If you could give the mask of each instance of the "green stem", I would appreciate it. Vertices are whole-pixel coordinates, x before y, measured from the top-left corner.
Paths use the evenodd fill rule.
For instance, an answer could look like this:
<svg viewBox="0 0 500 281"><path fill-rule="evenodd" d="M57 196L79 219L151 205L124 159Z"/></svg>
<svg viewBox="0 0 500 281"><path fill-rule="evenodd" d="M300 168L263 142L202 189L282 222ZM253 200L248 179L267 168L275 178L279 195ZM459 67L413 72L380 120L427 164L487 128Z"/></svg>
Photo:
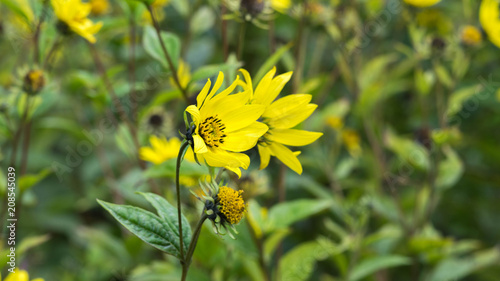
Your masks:
<svg viewBox="0 0 500 281"><path fill-rule="evenodd" d="M183 266L182 273L181 281L185 281L187 276L188 271L191 263L192 256L196 247L197 242L204 222L208 217L205 213L205 210L203 210L201 217L196 226L189 245L188 251L185 258Z"/></svg>
<svg viewBox="0 0 500 281"><path fill-rule="evenodd" d="M150 14L161 46L163 52L167 60L167 62L172 73L172 75L174 79L174 81L178 88L181 92L184 99L187 104L189 104L189 99L187 94L187 90L181 85L180 80L178 76L177 71L169 54L167 51L166 47L161 37L161 32L160 27L152 8L148 4L147 8Z"/></svg>
<svg viewBox="0 0 500 281"><path fill-rule="evenodd" d="M183 268L185 263L184 248L183 243L182 222L181 217L182 213L181 212L180 191L179 177L180 173L180 168L183 156L185 151L189 144L188 142L184 142L181 146L177 157L176 170L176 188L177 200L178 218L178 222L180 241L180 247L181 263L183 264Z"/></svg>
<svg viewBox="0 0 500 281"><path fill-rule="evenodd" d="M239 41L238 40L237 56L238 60L240 60L242 56L243 51L243 47L244 43L246 26L246 22L245 21L240 24Z"/></svg>
<svg viewBox="0 0 500 281"><path fill-rule="evenodd" d="M25 107L24 110L19 127L16 132L13 139L13 147L10 162L10 166L12 167L15 165L17 153L17 149L18 145L21 135L21 133L24 127L28 114L30 98L28 94L26 101Z"/></svg>
<svg viewBox="0 0 500 281"><path fill-rule="evenodd" d="M226 170L223 166L222 169L221 167L215 179L215 182L218 183L221 181L222 175L225 170Z"/></svg>

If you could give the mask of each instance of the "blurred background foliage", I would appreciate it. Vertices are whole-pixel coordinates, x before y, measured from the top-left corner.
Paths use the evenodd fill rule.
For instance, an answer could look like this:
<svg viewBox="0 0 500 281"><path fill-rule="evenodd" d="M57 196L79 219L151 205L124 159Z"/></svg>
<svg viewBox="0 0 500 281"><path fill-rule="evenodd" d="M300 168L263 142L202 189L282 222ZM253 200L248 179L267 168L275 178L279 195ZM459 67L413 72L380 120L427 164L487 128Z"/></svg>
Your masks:
<svg viewBox="0 0 500 281"><path fill-rule="evenodd" d="M459 280L499 280L500 194L500 151L499 77L496 73L500 52L480 30L479 1L444 1L429 7L415 7L398 0L316 0L292 1L286 9L262 1L174 0L154 4L168 50L173 57L192 104L205 81L223 70L232 81L239 67L245 67L257 81L275 64L279 73L295 72L282 94L311 93L318 109L301 128L325 133L322 138L302 150L303 175L297 175L274 159L268 170L258 171L258 152L250 150L252 165L236 183L250 203L236 240L215 235L207 224L202 232L188 279L193 280L414 280L444 281ZM136 191L156 191L174 203L173 176L176 162L168 161L158 166L137 162L135 145L95 64L89 44L77 36L63 38L57 35L56 19L48 1L2 0L0 8L0 111L2 226L5 222L6 173L15 141L20 152L13 163L17 170L18 212L17 246L18 266L45 280L179 280L180 266L173 257L165 256L119 226L97 203L95 198L152 209ZM172 138L183 128L183 110L187 104L174 82L143 4L121 0L92 0L93 12L90 19L104 23L93 49L98 53L111 84L135 124L140 146L147 146L149 137L154 134ZM33 57L33 35L42 13L46 16L40 27L39 52L44 60L54 45L58 44L44 71L45 86L26 106L27 96L23 82L28 71L40 67ZM208 172L194 163L183 163L185 216L193 223L201 207L187 189L197 190L196 179ZM16 135L26 108L30 108L25 121L31 127L27 149ZM2 228L1 260L2 276L6 276L6 228ZM133 89L138 102L128 103ZM23 161L22 151L27 151L28 159Z"/></svg>

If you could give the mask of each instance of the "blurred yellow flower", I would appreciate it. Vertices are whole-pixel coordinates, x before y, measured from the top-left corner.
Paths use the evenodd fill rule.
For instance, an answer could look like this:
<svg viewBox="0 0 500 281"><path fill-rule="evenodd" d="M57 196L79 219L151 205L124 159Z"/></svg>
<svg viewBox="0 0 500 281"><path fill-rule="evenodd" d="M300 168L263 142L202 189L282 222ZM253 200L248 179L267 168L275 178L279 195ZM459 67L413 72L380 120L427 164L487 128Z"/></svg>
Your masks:
<svg viewBox="0 0 500 281"><path fill-rule="evenodd" d="M14 273L10 273L4 280L5 281L30 281L29 276L29 275L27 271L16 268L14 271ZM40 278L35 278L37 279L32 279L31 281L44 281L44 279Z"/></svg>
<svg viewBox="0 0 500 281"><path fill-rule="evenodd" d="M294 146L305 146L317 140L323 133L295 129L291 129L303 121L311 115L318 106L310 103L312 96L308 94L295 94L284 97L274 101L291 77L292 72L285 73L274 77L277 68L273 67L262 79L257 86L254 93L250 75L246 70L240 69L245 78L246 84L241 85L250 93L250 104L262 104L267 107L262 115L263 122L268 125L269 131L258 141L258 148L261 160L260 170L268 166L271 156L275 156L282 162L298 174L302 174L302 167L300 162L297 157L299 152L293 152L285 145Z"/></svg>
<svg viewBox="0 0 500 281"><path fill-rule="evenodd" d="M404 2L410 5L418 7L428 7L436 4L442 0L404 0Z"/></svg>
<svg viewBox="0 0 500 281"><path fill-rule="evenodd" d="M336 116L332 116L327 118L326 123L332 128L336 130L338 130L342 129L343 125L343 121L340 117Z"/></svg>
<svg viewBox="0 0 500 281"><path fill-rule="evenodd" d="M43 88L45 84L45 80L43 71L39 70L30 70L24 77L23 86L23 90L24 90L30 95L34 95L40 91Z"/></svg>
<svg viewBox="0 0 500 281"><path fill-rule="evenodd" d="M151 5L152 10L158 22L162 21L165 17L165 13L163 9L164 7L168 6L171 1L172 0L155 0ZM149 24L152 24L152 20L149 11L145 10L142 15L142 20Z"/></svg>
<svg viewBox="0 0 500 281"><path fill-rule="evenodd" d="M90 0L91 8L91 13L95 15L100 15L104 14L108 11L109 7L109 3L108 0Z"/></svg>
<svg viewBox="0 0 500 281"><path fill-rule="evenodd" d="M179 79L180 84L183 89L187 89L188 84L191 80L190 66L185 62L181 59L179 61L179 65L177 70L177 74ZM170 82L173 87L177 87L176 83L172 77L170 77Z"/></svg>
<svg viewBox="0 0 500 281"><path fill-rule="evenodd" d="M361 153L362 152L360 144L360 138L358 134L354 130L348 129L346 129L342 131L342 139L350 155L354 157L358 157Z"/></svg>
<svg viewBox="0 0 500 281"><path fill-rule="evenodd" d="M238 84L239 77L226 89L216 95L224 80L224 75L220 71L218 77L210 92L211 83L210 78L202 90L197 97L197 106L193 105L188 106L186 110L192 117L195 127L194 132L188 133L187 138L193 142L194 150L198 158L205 161L209 166L216 167L223 167L234 172L240 177L241 175L240 167L247 169L250 163L249 157L241 152L248 150L255 146L259 138L267 131L268 127L264 124L256 121L264 111L265 107L261 105L246 105L249 97L245 92L241 93L231 94Z"/></svg>
<svg viewBox="0 0 500 281"><path fill-rule="evenodd" d="M480 22L490 41L498 47L500 47L500 17L499 2L496 0L482 0L480 7L479 16Z"/></svg>
<svg viewBox="0 0 500 281"><path fill-rule="evenodd" d="M468 45L472 45L471 46L479 44L482 40L482 35L480 30L474 26L468 25L462 29L461 38L462 42L463 42Z"/></svg>
<svg viewBox="0 0 500 281"><path fill-rule="evenodd" d="M169 140L165 138L160 138L153 135L150 138L151 147L147 146L145 147L141 147L139 153L142 160L154 163L156 165L161 164L167 160L177 158L178 153L181 146L181 141L177 138L174 137ZM189 161L194 162L194 157L191 149L188 149L185 154L184 159Z"/></svg>
<svg viewBox="0 0 500 281"><path fill-rule="evenodd" d="M285 13L291 6L291 0L271 0L271 7L275 10L281 13Z"/></svg>
<svg viewBox="0 0 500 281"><path fill-rule="evenodd" d="M91 43L95 43L96 39L94 36L100 29L102 26L102 22L94 23L89 19L87 17L91 11L92 8L90 3L83 3L79 0L51 0L51 3L54 9L54 11L58 19L63 23L72 31L84 38Z"/></svg>

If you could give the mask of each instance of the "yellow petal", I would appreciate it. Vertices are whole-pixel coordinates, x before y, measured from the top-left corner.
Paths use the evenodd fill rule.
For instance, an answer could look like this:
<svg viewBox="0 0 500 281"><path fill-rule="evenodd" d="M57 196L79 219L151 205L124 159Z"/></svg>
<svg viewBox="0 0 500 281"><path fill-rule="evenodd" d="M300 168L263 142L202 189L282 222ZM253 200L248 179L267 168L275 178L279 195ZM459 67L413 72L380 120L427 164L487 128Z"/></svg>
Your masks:
<svg viewBox="0 0 500 281"><path fill-rule="evenodd" d="M223 149L236 152L242 152L250 149L255 146L258 140L261 136L265 134L268 128L265 124L258 122L254 122L249 126L245 127L239 130L229 133L220 146Z"/></svg>
<svg viewBox="0 0 500 281"><path fill-rule="evenodd" d="M207 116L212 116L216 114L220 116L224 115L225 113L243 105L248 101L248 96L242 93L230 95L234 90L238 84L239 80L239 75L234 82L230 86L214 97L211 100L206 102L206 106L205 110L207 111ZM233 101L233 104L229 103Z"/></svg>
<svg viewBox="0 0 500 281"><path fill-rule="evenodd" d="M291 128L297 125L303 121L311 115L318 106L314 104L309 104L301 108L295 110L287 112L287 114L278 118L272 119L267 122L271 127L276 128L284 129Z"/></svg>
<svg viewBox="0 0 500 281"><path fill-rule="evenodd" d="M193 135L194 145L195 154L196 153L207 153L208 151L207 147L203 139L198 135Z"/></svg>
<svg viewBox="0 0 500 281"><path fill-rule="evenodd" d="M239 108L243 106L248 102L249 98L249 97L248 93L236 93L238 94L233 94L226 97L211 105L210 112L210 113L214 114L218 114L220 116L224 115L229 112L237 108ZM216 98L219 96L218 94Z"/></svg>
<svg viewBox="0 0 500 281"><path fill-rule="evenodd" d="M248 71L242 68L238 70L243 74L245 81L245 87L247 87L248 88L244 90L248 90L247 89L251 92L251 97L249 98L252 98L253 94L253 89L252 80L250 75Z"/></svg>
<svg viewBox="0 0 500 281"><path fill-rule="evenodd" d="M197 107L200 108L201 108L207 96L207 94L210 88L211 84L211 81L212 80L208 79L205 85L198 95L197 98Z"/></svg>
<svg viewBox="0 0 500 281"><path fill-rule="evenodd" d="M261 170L267 167L269 163L271 155L271 152L267 146L263 145L258 145L258 149L260 157L260 168Z"/></svg>
<svg viewBox="0 0 500 281"><path fill-rule="evenodd" d="M200 112L196 106L192 105L191 105L187 107L186 110L191 115L194 122L196 126L197 127L198 127L201 119L200 114Z"/></svg>
<svg viewBox="0 0 500 281"><path fill-rule="evenodd" d="M226 132L229 133L243 128L250 125L254 122L261 116L265 109L265 107L261 105L246 105L219 116L222 122L226 127Z"/></svg>
<svg viewBox="0 0 500 281"><path fill-rule="evenodd" d="M165 138L163 138L161 139L155 136L151 136L150 139L149 139L152 146L153 150L161 150L166 146L167 142Z"/></svg>
<svg viewBox="0 0 500 281"><path fill-rule="evenodd" d="M442 0L404 0L406 3L417 7L428 7L436 4Z"/></svg>
<svg viewBox="0 0 500 281"><path fill-rule="evenodd" d="M14 271L14 273L10 273L6 278L4 281L29 281L29 276L28 272L24 270L19 270L21 269L17 268Z"/></svg>
<svg viewBox="0 0 500 281"><path fill-rule="evenodd" d="M292 75L292 72L289 72L279 75L273 79L272 80L265 91L266 92L262 91L257 92L258 89L256 90L255 95L255 99L259 101L260 104L267 105L271 104L276 98L278 96L285 85L290 79Z"/></svg>
<svg viewBox="0 0 500 281"><path fill-rule="evenodd" d="M220 88L222 84L224 79L224 74L220 70L216 81L213 87L210 92L207 96L205 102L206 102L210 101L219 89Z"/></svg>
<svg viewBox="0 0 500 281"><path fill-rule="evenodd" d="M276 67L273 67L261 80L258 84L253 97L254 101L253 103L259 104L263 104L264 99L268 92L269 85L270 85L276 72Z"/></svg>
<svg viewBox="0 0 500 281"><path fill-rule="evenodd" d="M312 132L303 130L289 129L273 129L271 134L265 135L269 140L286 145L295 146L302 146L307 145L317 140L324 133L316 132Z"/></svg>
<svg viewBox="0 0 500 281"><path fill-rule="evenodd" d="M245 169L247 169L250 163L250 159L247 155L240 153L227 152L227 151L217 148L210 148L207 153L201 154L209 166L216 167L224 167L229 166L234 168L238 167L242 167Z"/></svg>
<svg viewBox="0 0 500 281"><path fill-rule="evenodd" d="M312 96L308 94L294 94L279 99L274 102L269 106L268 106L263 115L263 117L268 118L276 118L287 114L298 109L303 109L303 106L307 105L311 100Z"/></svg>
<svg viewBox="0 0 500 281"><path fill-rule="evenodd" d="M139 151L140 159L146 161L151 162L157 165L162 163L163 161L153 149L149 147L141 147Z"/></svg>
<svg viewBox="0 0 500 281"><path fill-rule="evenodd" d="M297 157L291 150L284 146L280 144L274 143L270 143L269 147L273 155L275 155L281 162L300 175L302 172L302 167L300 162Z"/></svg>
<svg viewBox="0 0 500 281"><path fill-rule="evenodd" d="M237 174L238 178L241 178L241 172L240 168L232 167L228 166L224 167L228 170L229 170Z"/></svg>

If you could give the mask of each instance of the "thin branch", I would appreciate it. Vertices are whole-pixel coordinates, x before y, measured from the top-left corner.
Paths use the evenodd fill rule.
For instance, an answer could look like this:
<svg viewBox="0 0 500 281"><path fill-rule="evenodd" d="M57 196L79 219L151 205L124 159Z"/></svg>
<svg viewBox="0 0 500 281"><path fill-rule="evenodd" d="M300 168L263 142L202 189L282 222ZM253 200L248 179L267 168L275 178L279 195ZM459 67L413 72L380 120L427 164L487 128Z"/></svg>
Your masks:
<svg viewBox="0 0 500 281"><path fill-rule="evenodd" d="M176 69L163 41L161 37L161 32L160 27L155 15L151 6L147 6L147 8L150 14L160 43L161 47L173 76L175 84L176 84L178 88L181 92L183 97L187 104L189 104L189 100L187 90L181 85L179 77Z"/></svg>

